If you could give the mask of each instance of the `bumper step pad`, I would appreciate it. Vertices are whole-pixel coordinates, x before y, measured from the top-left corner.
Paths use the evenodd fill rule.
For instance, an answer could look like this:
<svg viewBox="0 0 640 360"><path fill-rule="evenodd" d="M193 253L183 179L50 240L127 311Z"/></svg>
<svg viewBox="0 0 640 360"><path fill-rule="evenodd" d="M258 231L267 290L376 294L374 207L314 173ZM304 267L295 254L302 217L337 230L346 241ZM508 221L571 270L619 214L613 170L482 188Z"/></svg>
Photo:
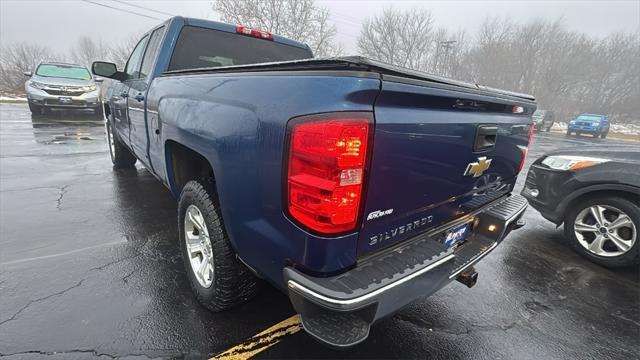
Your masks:
<svg viewBox="0 0 640 360"><path fill-rule="evenodd" d="M341 313L335 312L323 311L313 315L302 317L302 323L303 327L308 333L324 343L334 347L340 348L353 346L363 341L368 337L370 325L369 323L353 313Z"/></svg>

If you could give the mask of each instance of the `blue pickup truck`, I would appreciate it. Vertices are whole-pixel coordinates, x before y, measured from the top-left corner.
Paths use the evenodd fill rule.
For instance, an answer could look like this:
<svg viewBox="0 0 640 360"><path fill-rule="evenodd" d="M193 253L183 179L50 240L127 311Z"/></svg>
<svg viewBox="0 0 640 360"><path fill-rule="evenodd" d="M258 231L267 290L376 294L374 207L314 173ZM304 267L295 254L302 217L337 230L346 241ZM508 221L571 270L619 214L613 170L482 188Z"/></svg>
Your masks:
<svg viewBox="0 0 640 360"><path fill-rule="evenodd" d="M307 332L324 343L337 347L350 347L366 339L372 324L457 279L471 288L478 277L473 265L496 247L513 230L523 226L521 217L527 205L524 198L511 192L524 163L533 128L531 116L536 109L534 97L451 80L356 57L314 59L307 45L255 29L176 16L146 33L134 49L123 72L109 62L94 62L92 73L115 80L105 103L106 128L114 167L132 167L138 160L178 198L179 241L190 285L201 304L214 311L223 311L255 295L263 279L287 293Z"/></svg>
<svg viewBox="0 0 640 360"><path fill-rule="evenodd" d="M581 134L590 134L595 137L606 138L610 128L610 124L607 116L595 114L582 114L577 116L569 122L566 135L569 136L574 133L578 136Z"/></svg>

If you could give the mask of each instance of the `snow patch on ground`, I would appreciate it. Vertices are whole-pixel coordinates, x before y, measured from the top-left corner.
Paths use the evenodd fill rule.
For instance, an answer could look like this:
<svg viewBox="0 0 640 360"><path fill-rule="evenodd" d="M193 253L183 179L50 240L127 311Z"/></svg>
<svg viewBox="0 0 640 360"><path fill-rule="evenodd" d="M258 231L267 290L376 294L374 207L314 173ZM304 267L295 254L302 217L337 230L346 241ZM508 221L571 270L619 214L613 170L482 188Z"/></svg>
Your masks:
<svg viewBox="0 0 640 360"><path fill-rule="evenodd" d="M0 102L27 102L27 98L26 97L16 96L0 96Z"/></svg>

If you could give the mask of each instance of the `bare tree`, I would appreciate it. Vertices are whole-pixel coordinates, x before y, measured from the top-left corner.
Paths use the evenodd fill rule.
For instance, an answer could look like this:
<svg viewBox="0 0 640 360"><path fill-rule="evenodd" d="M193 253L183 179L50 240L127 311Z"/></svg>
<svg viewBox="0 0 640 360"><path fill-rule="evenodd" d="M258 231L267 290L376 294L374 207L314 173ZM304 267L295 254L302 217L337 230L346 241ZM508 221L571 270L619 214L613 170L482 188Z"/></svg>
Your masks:
<svg viewBox="0 0 640 360"><path fill-rule="evenodd" d="M23 72L29 71L33 72L38 64L41 62L54 60L55 57L49 48L37 44L23 43L16 43L5 46L0 49L0 90L8 92L22 92L24 89L24 84L26 80Z"/></svg>
<svg viewBox="0 0 640 360"><path fill-rule="evenodd" d="M107 59L107 57L111 52L109 46L100 39L93 39L86 36L80 37L72 49L70 55L72 61L90 68L93 61Z"/></svg>
<svg viewBox="0 0 640 360"><path fill-rule="evenodd" d="M320 57L339 55L342 51L341 47L335 43L336 27L330 21L330 13L327 8L316 6L313 0L246 0L242 1L232 0L215 0L212 7L221 14L221 20L225 22L239 24L281 35L308 44L315 55Z"/></svg>
<svg viewBox="0 0 640 360"><path fill-rule="evenodd" d="M515 24L508 20L487 19L476 36L476 42L463 57L464 66L461 77L474 82L534 94L540 107L555 110L559 120L567 120L579 113L590 112L606 114L613 119L627 122L640 120L637 115L640 111L640 44L638 34L613 34L603 39L592 39L583 34L566 30L560 19L553 21L535 20L525 24Z"/></svg>
<svg viewBox="0 0 640 360"><path fill-rule="evenodd" d="M430 11L422 9L399 10L392 8L385 8L381 14L364 20L358 41L359 52L363 55L381 61L417 70L428 70L430 63L435 59L430 56L435 48L436 37L433 17Z"/></svg>
<svg viewBox="0 0 640 360"><path fill-rule="evenodd" d="M102 60L107 60L116 63L118 69L123 70L130 55L133 49L142 36L137 34L128 37L118 43L113 45L109 47L109 54Z"/></svg>

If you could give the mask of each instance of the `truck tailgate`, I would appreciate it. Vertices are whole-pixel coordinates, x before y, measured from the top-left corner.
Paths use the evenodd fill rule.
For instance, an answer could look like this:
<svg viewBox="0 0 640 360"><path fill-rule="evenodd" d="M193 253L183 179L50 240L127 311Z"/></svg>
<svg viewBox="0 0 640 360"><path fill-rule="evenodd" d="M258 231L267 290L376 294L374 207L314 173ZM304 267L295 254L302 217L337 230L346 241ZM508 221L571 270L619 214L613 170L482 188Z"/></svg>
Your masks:
<svg viewBox="0 0 640 360"><path fill-rule="evenodd" d="M358 243L358 256L392 245L434 226L453 220L511 191L528 143L532 113L535 109L535 103L521 98L509 98L461 91L427 82L384 76L381 91L374 106L375 124L374 140L364 213Z"/></svg>

